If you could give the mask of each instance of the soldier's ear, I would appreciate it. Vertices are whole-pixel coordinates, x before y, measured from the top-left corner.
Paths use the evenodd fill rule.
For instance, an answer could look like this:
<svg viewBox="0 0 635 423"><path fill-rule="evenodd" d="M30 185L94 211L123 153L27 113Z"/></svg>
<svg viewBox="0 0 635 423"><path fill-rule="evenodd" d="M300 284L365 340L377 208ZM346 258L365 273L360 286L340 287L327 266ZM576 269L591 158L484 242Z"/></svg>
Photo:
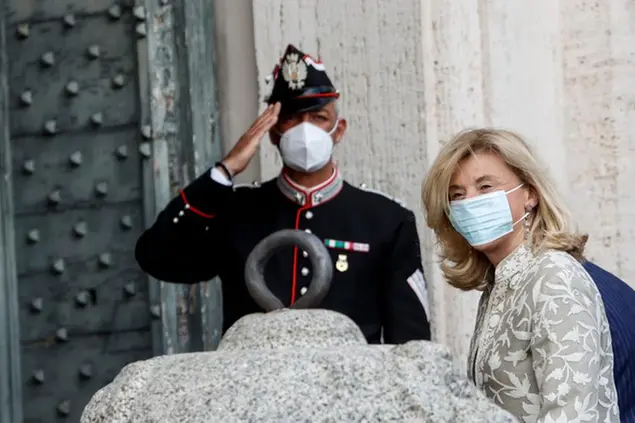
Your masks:
<svg viewBox="0 0 635 423"><path fill-rule="evenodd" d="M347 128L347 123L346 119L340 118L337 124L337 127L333 135L333 142L334 144L338 144L342 139Z"/></svg>
<svg viewBox="0 0 635 423"><path fill-rule="evenodd" d="M280 135L276 130L275 127L269 130L269 138L271 143L275 146L276 146L279 144L281 136Z"/></svg>

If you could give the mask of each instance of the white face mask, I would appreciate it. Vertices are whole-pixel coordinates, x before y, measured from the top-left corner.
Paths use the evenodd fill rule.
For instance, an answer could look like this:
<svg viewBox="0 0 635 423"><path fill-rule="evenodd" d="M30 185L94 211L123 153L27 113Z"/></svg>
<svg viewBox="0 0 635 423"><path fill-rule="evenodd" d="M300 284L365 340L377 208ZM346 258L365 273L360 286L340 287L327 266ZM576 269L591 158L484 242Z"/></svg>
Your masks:
<svg viewBox="0 0 635 423"><path fill-rule="evenodd" d="M303 122L295 126L282 134L279 147L284 164L290 168L303 172L314 172L325 166L329 161L331 157L333 148L333 140L331 135L337 127L337 121L331 131L327 132L317 126L307 122Z"/></svg>

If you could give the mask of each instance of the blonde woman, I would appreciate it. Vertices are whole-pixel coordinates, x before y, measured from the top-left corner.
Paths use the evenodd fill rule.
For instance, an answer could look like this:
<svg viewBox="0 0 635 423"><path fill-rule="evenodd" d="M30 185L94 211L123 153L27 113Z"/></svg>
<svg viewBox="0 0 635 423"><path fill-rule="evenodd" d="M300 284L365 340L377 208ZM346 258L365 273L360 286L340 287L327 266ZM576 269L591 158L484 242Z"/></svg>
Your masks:
<svg viewBox="0 0 635 423"><path fill-rule="evenodd" d="M460 290L483 290L469 355L468 372L473 381L496 403L525 422L619 422L610 334L602 300L595 285L580 263L587 236L575 233L566 209L548 177L524 141L516 134L504 130L479 129L462 132L444 147L430 168L422 191L428 226L434 231L440 243L442 272L449 283Z"/></svg>

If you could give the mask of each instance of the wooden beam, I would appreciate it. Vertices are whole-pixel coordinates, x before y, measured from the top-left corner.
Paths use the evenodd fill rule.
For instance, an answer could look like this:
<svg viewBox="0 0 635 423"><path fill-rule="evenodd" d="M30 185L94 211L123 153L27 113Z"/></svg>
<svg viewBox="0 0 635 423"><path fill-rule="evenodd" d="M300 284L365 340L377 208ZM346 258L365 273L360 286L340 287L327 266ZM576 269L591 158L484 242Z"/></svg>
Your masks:
<svg viewBox="0 0 635 423"><path fill-rule="evenodd" d="M220 158L221 148L214 67L213 3L205 0L190 0L186 2L159 2L147 0L136 0L146 8L146 38L139 42L139 67L142 96L142 121L151 128L152 136L150 142L152 160L148 161L144 173L146 200L146 225L151 224L160 210L190 181ZM193 286L169 284L150 279L150 296L160 300L163 344L163 353L171 354L215 348L221 336L220 281L204 282Z"/></svg>
<svg viewBox="0 0 635 423"><path fill-rule="evenodd" d="M219 109L217 98L215 63L215 52L214 3L207 0L190 0L186 2L179 2L175 9L177 27L184 30L177 32L177 45L184 47L178 49L181 72L181 123L181 137L185 162L182 164L184 181L189 182L222 158ZM216 278L189 288L189 315L190 351L214 350L219 343L222 330L222 296L220 279Z"/></svg>
<svg viewBox="0 0 635 423"><path fill-rule="evenodd" d="M137 42L141 119L143 131L146 139L140 140L148 156L142 168L144 217L145 227L152 225L158 213L171 199L170 185L168 143L178 141L170 138L170 134L166 133L168 101L174 98L174 94L165 90L172 84L163 73L166 66L172 66L170 55L173 51L171 20L171 7L155 1L145 0L136 0L138 15L146 17L142 23L145 36L139 38ZM177 347L178 339L176 308L177 287L158 281L148 275L149 298L154 319L152 326L153 348L155 355L170 354L180 352Z"/></svg>

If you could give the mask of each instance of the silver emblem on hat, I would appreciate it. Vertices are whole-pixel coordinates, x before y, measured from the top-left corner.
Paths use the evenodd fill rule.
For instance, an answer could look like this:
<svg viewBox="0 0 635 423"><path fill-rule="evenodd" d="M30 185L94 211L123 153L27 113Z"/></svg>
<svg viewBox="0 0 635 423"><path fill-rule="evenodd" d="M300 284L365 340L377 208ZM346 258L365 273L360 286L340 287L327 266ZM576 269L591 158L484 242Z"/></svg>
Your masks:
<svg viewBox="0 0 635 423"><path fill-rule="evenodd" d="M284 80L288 82L290 89L300 89L304 86L307 75L307 67L305 62L299 58L298 54L288 54L282 66L282 73Z"/></svg>

